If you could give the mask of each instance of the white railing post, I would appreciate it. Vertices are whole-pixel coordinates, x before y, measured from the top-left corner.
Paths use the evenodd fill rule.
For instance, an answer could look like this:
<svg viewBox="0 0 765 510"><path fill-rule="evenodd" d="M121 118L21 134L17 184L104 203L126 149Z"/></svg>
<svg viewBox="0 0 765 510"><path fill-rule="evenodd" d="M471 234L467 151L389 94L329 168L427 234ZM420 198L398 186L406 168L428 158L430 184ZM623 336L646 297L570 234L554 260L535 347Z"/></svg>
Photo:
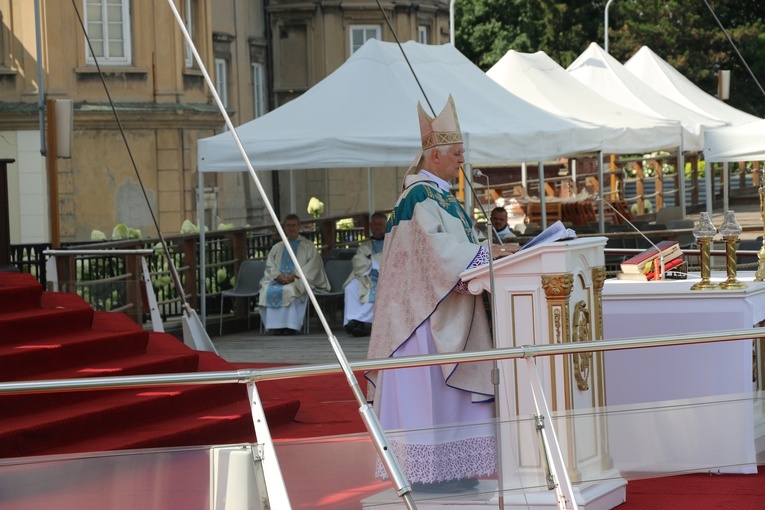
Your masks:
<svg viewBox="0 0 765 510"><path fill-rule="evenodd" d="M547 461L554 482L557 499L558 510L578 510L571 482L554 428L550 419L551 415L545 398L543 388L537 371L534 357L526 357L526 364L537 417L538 430L541 434L544 444L544 450L548 457ZM544 426L544 417L548 418L549 427Z"/></svg>
<svg viewBox="0 0 765 510"><path fill-rule="evenodd" d="M291 506L271 435L267 424L263 406L254 381L250 380L246 383L255 431L259 444L263 444L263 454L261 462L265 480L270 508L290 510Z"/></svg>
<svg viewBox="0 0 765 510"><path fill-rule="evenodd" d="M162 319L158 309L158 305L145 256L141 255L142 273L146 294L150 310L150 313L152 321L152 329L156 332L164 332L164 329Z"/></svg>

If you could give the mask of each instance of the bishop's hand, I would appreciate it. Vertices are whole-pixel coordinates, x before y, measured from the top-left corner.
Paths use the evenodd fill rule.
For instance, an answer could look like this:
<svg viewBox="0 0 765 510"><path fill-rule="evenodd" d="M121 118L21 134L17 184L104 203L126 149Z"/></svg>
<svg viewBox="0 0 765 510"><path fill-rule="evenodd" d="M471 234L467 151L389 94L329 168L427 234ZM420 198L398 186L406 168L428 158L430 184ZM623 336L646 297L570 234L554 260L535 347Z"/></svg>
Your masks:
<svg viewBox="0 0 765 510"><path fill-rule="evenodd" d="M503 245L492 245L492 255L494 259L501 258L516 252L520 249L520 245L513 243L507 243Z"/></svg>

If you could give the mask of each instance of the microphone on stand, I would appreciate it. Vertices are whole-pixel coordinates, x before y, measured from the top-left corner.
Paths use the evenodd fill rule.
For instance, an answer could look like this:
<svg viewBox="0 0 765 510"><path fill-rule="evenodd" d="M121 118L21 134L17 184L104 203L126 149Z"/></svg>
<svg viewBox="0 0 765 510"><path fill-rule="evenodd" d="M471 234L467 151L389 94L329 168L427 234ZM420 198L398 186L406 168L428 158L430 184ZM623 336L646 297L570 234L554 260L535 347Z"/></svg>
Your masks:
<svg viewBox="0 0 765 510"><path fill-rule="evenodd" d="M597 194L593 194L588 198L599 201L606 205L647 241L652 247L656 249L659 255L660 267L660 275L659 279L661 280L665 279L665 265L664 256L660 249L650 239L616 208L609 202Z"/></svg>
<svg viewBox="0 0 765 510"><path fill-rule="evenodd" d="M485 174L479 169L475 167L472 172L473 179L484 178L486 181L487 190L488 190L490 195L490 186L489 177ZM496 238L500 246L503 246L504 244L498 233L491 223L491 217L487 218L488 225L491 230ZM491 247L491 234L489 234L489 247Z"/></svg>

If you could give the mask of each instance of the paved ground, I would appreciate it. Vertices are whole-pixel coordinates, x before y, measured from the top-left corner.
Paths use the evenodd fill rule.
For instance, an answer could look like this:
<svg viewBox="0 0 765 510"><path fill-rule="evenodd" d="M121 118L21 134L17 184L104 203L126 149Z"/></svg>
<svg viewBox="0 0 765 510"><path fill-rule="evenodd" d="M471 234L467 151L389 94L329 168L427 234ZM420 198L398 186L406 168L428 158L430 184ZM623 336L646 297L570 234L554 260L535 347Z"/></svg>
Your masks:
<svg viewBox="0 0 765 510"><path fill-rule="evenodd" d="M256 319L252 322L254 329L248 332L212 337L213 342L220 356L230 362L241 363L271 363L316 364L335 363L337 359L326 335L316 319L312 317L309 334L292 336L273 336L260 334ZM349 361L358 361L366 359L369 337L358 338L352 337L339 328L334 333Z"/></svg>

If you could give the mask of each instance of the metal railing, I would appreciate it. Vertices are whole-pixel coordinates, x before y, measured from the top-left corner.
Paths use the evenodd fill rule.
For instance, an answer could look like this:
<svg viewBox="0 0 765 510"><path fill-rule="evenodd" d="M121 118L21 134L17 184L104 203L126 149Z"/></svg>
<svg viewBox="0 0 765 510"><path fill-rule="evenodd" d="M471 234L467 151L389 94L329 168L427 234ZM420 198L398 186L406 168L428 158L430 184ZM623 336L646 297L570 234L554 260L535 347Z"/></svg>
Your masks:
<svg viewBox="0 0 765 510"><path fill-rule="evenodd" d="M0 383L0 395L23 393L28 394L93 389L109 389L173 385L241 383L247 385L251 413L259 442L267 453L264 457L263 464L269 496L281 504L280 508L289 508L289 499L260 401L256 387L256 382L329 374L343 371L339 364L326 364L216 372L93 378L69 380L46 380ZM494 360L525 359L530 371L535 357L611 351L636 348L672 346L753 339L757 333L751 328L745 329L660 337L620 339L494 349L486 351L454 353L381 359L350 363L352 370L377 370ZM544 451L556 468L552 485L561 496L561 500L573 501L572 484L557 439L555 427L551 427L542 440L546 443ZM530 391L539 412L536 418L550 421L551 416L538 375L530 380ZM560 503L559 508L570 508ZM266 466L266 458L271 464ZM547 446L548 440L553 447Z"/></svg>
<svg viewBox="0 0 765 510"><path fill-rule="evenodd" d="M107 254L87 256L60 254L58 281L67 283L72 292L77 291L94 309L111 311L130 310L131 300L127 294L125 281L134 278L138 271L129 269L135 264L128 256ZM232 289L240 262L248 259L261 260L266 258L275 241L273 229L257 227L211 232L206 235L205 246L207 277L204 283L208 309L217 309L222 290ZM201 289L199 261L201 257L197 234L167 236L166 240L172 261L178 271L185 295L194 309L200 309L199 300ZM323 254L329 255L333 248L351 248L366 238L368 228L366 215L353 216L355 227L340 230L336 227L337 217L305 222L301 235L311 240ZM183 312L180 295L172 282L165 254L157 249L155 254L146 258L157 298L159 313L164 320L181 317ZM50 242L11 246L11 261L20 271L30 273L47 289L48 282L44 251L52 248ZM155 249L159 241L156 237L140 239L91 243L65 243L61 249L105 250L136 250ZM134 309L131 317L139 323L143 321L140 309Z"/></svg>

